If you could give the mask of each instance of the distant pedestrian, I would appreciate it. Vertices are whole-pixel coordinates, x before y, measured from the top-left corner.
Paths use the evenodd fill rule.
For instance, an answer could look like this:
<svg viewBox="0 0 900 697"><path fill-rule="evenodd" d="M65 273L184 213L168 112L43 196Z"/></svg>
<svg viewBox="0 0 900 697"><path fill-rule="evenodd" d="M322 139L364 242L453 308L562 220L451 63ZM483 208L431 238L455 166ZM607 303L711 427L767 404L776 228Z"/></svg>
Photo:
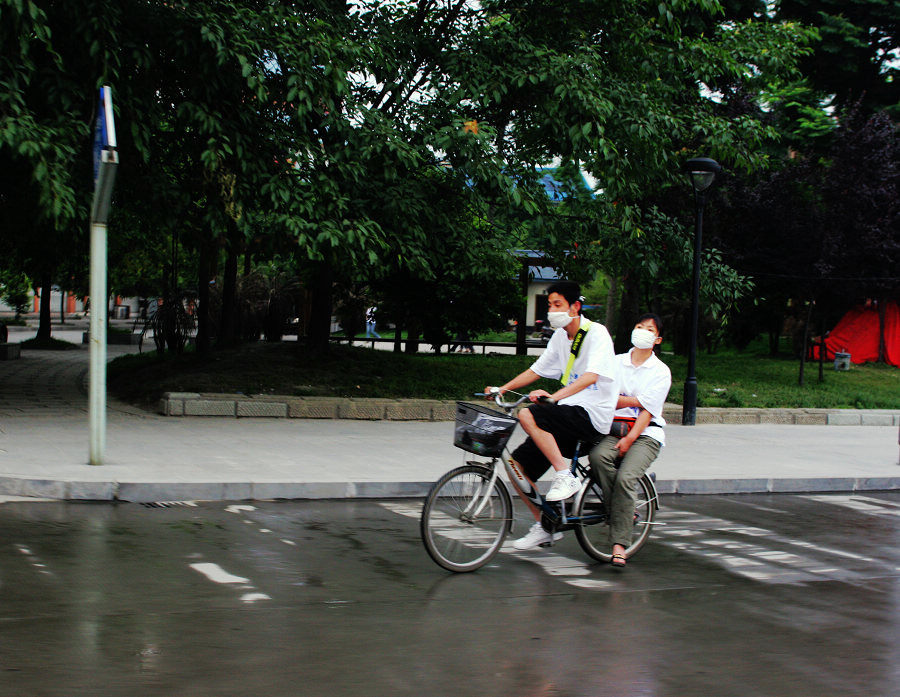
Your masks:
<svg viewBox="0 0 900 697"><path fill-rule="evenodd" d="M467 330L462 330L457 333L453 343L450 346L449 350L452 352L456 351L458 346L459 352L464 352L473 353L474 351L472 342L471 342L469 334Z"/></svg>
<svg viewBox="0 0 900 697"><path fill-rule="evenodd" d="M377 307L371 306L366 311L366 338L372 338L372 337L380 339L380 335L376 332L376 321L375 316Z"/></svg>

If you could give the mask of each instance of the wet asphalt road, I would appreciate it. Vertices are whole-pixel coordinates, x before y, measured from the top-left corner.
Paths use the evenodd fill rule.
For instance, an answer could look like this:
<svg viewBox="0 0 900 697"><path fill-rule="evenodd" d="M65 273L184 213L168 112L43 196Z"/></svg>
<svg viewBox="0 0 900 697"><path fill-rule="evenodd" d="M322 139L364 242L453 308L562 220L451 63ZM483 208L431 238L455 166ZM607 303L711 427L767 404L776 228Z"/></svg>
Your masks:
<svg viewBox="0 0 900 697"><path fill-rule="evenodd" d="M504 553L475 574L451 575L431 563L418 538L418 500L145 506L134 504L8 503L0 504L0 696L312 695L642 696L723 695L733 696L900 695L900 493L868 493L864 495L772 495L665 497L654 535L622 574L588 560L571 535L549 552Z"/></svg>

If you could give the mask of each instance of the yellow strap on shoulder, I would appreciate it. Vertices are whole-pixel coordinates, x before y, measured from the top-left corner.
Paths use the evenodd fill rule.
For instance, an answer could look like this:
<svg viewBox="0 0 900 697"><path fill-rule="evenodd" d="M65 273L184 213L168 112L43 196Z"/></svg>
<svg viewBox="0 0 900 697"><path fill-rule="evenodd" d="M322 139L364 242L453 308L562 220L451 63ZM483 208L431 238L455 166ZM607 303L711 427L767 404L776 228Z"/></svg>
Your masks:
<svg viewBox="0 0 900 697"><path fill-rule="evenodd" d="M574 338L571 346L566 368L561 379L562 386L566 386L575 361L580 351L583 341L589 330L591 323L588 319L582 316L579 328Z"/></svg>

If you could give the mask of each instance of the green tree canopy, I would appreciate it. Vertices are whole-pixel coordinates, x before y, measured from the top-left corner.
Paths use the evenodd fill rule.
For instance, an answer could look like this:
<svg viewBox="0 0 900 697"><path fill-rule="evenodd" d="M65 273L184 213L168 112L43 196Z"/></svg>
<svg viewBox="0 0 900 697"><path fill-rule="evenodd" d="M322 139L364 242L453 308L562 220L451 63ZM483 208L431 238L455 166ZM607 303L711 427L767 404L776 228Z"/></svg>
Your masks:
<svg viewBox="0 0 900 697"><path fill-rule="evenodd" d="M222 339L236 333L226 320L233 314L238 255L284 253L303 261L322 296L314 302L320 339L330 313L329 289L334 282L377 282L384 289L408 287L414 301L444 302L444 296L422 297L439 283L460 288L497 277L498 254L530 235L577 275L617 263L649 228L642 215L679 180L680 161L695 153L710 154L732 170L764 167L774 130L756 113L735 114L729 99L739 91L757 96L770 81L791 75L796 61L807 52L808 33L797 24L750 12L734 20L716 0L532 2L369 2L256 0L237 3L192 2L1 0L3 69L15 77L0 87L1 158L29 184L20 197L2 193L3 217L19 216L22 226L48 225L57 233L86 228L90 128L97 85L111 84L116 97L122 163L113 226L127 225L135 240L156 236L146 248L163 259L161 238L173 238L196 255L200 299L221 265L224 279ZM590 173L598 183L596 195L555 207L538 184L537 167L557 163Z"/></svg>

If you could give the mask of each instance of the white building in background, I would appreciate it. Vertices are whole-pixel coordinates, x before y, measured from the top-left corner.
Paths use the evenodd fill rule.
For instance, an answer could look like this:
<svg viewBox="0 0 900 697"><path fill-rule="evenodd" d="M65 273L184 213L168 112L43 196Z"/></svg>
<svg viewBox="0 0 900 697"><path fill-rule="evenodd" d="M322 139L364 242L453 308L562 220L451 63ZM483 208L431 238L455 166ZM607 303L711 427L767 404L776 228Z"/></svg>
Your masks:
<svg viewBox="0 0 900 697"><path fill-rule="evenodd" d="M86 296L78 296L67 291L62 291L56 286L52 286L51 291L50 303L51 317L58 318L62 313L67 317L82 314L88 309L89 303ZM138 298L123 298L119 296L110 297L108 310L110 319L132 319L138 317L140 308ZM41 289L37 288L37 293L29 291L30 298L28 306L27 314L36 314L40 312ZM0 313L7 314L15 314L15 309L0 299Z"/></svg>

